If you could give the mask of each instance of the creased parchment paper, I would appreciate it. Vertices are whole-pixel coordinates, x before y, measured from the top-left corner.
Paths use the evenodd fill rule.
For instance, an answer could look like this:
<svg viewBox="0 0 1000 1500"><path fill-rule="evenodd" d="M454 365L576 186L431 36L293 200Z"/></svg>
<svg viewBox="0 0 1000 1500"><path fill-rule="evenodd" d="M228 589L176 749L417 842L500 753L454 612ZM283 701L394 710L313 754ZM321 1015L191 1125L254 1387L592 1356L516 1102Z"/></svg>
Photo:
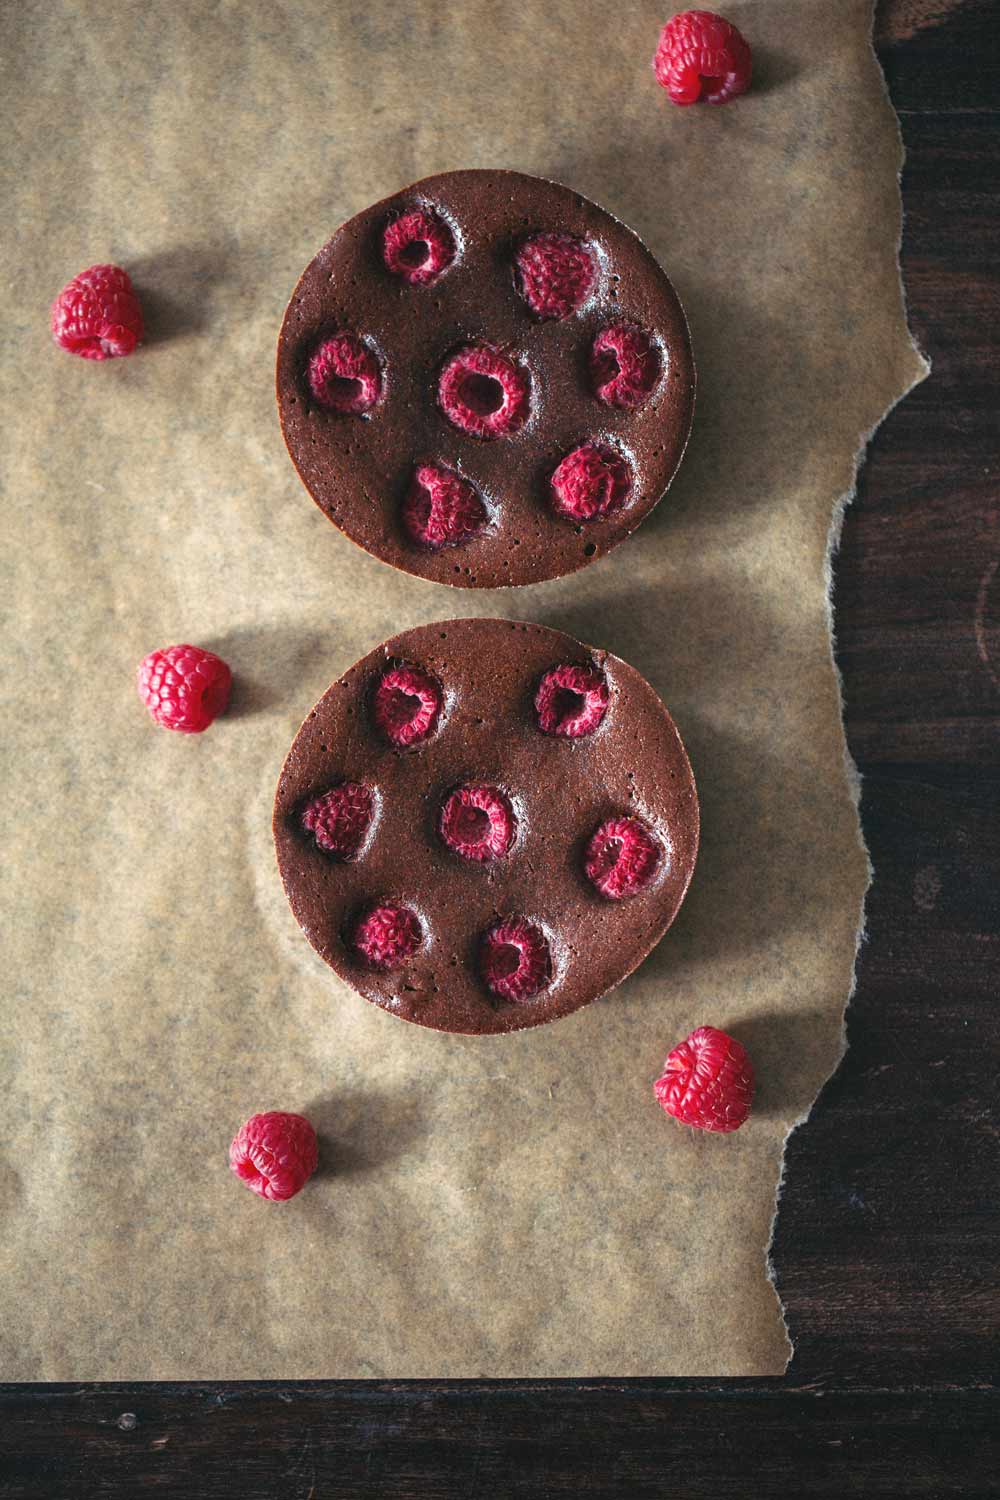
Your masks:
<svg viewBox="0 0 1000 1500"><path fill-rule="evenodd" d="M670 107L648 69L663 7L560 0L228 4L52 1L9 7L4 17L3 477L6 710L2 835L5 887L0 1367L6 1379L738 1375L780 1372L789 1348L765 1259L785 1136L837 1062L867 870L845 764L823 568L836 500L852 487L858 444L922 369L906 333L897 267L899 136L869 43L870 8L863 0L754 0L725 7L754 43L754 93L726 109ZM544 621L624 656L660 691L686 739L701 790L704 843L692 890L674 929L638 974L607 999L542 1031L482 1040L433 1035L372 1009L332 977L293 925L276 876L268 821L277 772L298 723L333 678L386 635L428 620L477 612ZM511 593L459 595L392 572L343 539L311 505L282 450L272 392L274 344L286 297L310 256L345 217L421 175L463 165L516 167L570 183L633 226L667 267L689 312L701 384L693 440L672 494L631 542L578 577ZM761 1084L753 1123L732 1139L689 1133L660 1114L650 1089L668 1047L704 1020L727 1027L750 1046ZM129 267L149 313L150 342L137 358L100 367L69 358L48 343L47 305L71 273L105 258ZM239 677L233 712L200 739L154 730L133 693L133 670L145 651L182 639L216 648ZM323 1174L291 1205L264 1204L227 1172L226 1147L244 1117L273 1106L307 1112L322 1131Z"/></svg>

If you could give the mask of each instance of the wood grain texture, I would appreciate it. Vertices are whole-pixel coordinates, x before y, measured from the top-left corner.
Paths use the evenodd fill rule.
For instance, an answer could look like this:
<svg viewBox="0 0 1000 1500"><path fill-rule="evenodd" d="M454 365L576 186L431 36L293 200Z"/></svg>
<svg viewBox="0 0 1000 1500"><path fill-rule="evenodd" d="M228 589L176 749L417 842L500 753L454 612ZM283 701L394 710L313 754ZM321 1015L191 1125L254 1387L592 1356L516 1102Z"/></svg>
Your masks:
<svg viewBox="0 0 1000 1500"><path fill-rule="evenodd" d="M1000 555L1000 214L1000 118L993 81L995 8L969 2L949 8L888 5L881 13L882 55L893 96L906 101L901 117L907 155L903 186L906 216L902 262L914 335L932 362L932 375L901 404L875 437L845 529L835 575L835 609L848 741L864 778L862 817L875 873L855 997L848 1014L849 1052L803 1129L790 1142L773 1256L796 1352L790 1374L798 1379L974 1384L995 1378L998 1132L995 1081L1000 1053ZM903 41L891 42L891 25L906 12ZM928 26L907 34L917 9Z"/></svg>
<svg viewBox="0 0 1000 1500"><path fill-rule="evenodd" d="M863 821L876 872L844 1063L791 1143L773 1256L797 1351L788 1378L764 1383L600 1382L525 1384L1 1388L0 1500L139 1496L305 1500L387 1495L435 1500L481 1496L697 1497L999 1495L992 1352L996 1325L997 1163L996 1080L1000 1050L998 896L1000 881L1000 509L998 502L1000 363L999 58L991 0L894 0L879 9L878 43L906 139L904 267L912 325L934 373L879 429L844 531L834 595L849 742L864 776Z"/></svg>
<svg viewBox="0 0 1000 1500"><path fill-rule="evenodd" d="M709 1382L631 1382L627 1386L466 1384L351 1387L340 1383L302 1388L104 1387L66 1395L23 1392L7 1401L5 1455L0 1461L0 1494L7 1500L94 1500L162 1494L173 1500L389 1500L537 1500L582 1494L592 1500L748 1500L811 1500L815 1497L958 1496L973 1500L995 1495L997 1401L993 1393L835 1393L782 1389L778 1381L734 1391Z"/></svg>

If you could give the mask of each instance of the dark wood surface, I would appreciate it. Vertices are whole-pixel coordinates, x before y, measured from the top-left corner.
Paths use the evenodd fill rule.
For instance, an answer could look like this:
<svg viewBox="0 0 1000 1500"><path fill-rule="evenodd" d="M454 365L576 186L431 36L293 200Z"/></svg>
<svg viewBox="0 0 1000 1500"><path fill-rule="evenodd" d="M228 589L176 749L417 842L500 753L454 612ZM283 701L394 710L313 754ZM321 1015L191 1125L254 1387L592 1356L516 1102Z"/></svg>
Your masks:
<svg viewBox="0 0 1000 1500"><path fill-rule="evenodd" d="M879 429L845 525L834 594L849 743L864 777L862 814L876 874L844 1062L790 1145L773 1257L797 1353L783 1380L519 1383L0 1387L0 1500L131 1500L148 1492L189 1500L392 1500L582 1495L618 1500L668 1497L998 1496L996 1358L1000 1028L1000 31L996 0L886 0L879 8L877 41L906 140L904 266L912 326L934 373Z"/></svg>

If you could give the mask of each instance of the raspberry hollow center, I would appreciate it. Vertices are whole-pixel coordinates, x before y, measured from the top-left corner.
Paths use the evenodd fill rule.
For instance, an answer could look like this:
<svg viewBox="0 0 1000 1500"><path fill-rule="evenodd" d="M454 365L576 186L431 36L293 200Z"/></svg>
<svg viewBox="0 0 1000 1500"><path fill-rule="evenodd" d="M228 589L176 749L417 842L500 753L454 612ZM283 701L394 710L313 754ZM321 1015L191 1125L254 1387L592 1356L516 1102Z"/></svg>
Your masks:
<svg viewBox="0 0 1000 1500"><path fill-rule="evenodd" d="M551 698L551 709L556 719L560 723L577 720L583 711L586 700L583 694L567 687L558 687Z"/></svg>
<svg viewBox="0 0 1000 1500"><path fill-rule="evenodd" d="M505 979L515 974L521 965L522 957L520 948L511 943L499 943L493 951L491 969L493 979Z"/></svg>
<svg viewBox="0 0 1000 1500"><path fill-rule="evenodd" d="M360 380L353 378L336 376L327 381L327 390L332 400L332 404L345 407L357 401L362 396L362 384Z"/></svg>
<svg viewBox="0 0 1000 1500"><path fill-rule="evenodd" d="M458 838L467 843L476 844L482 843L487 837L491 826L488 814L479 808L461 807L452 821L454 831Z"/></svg>
<svg viewBox="0 0 1000 1500"><path fill-rule="evenodd" d="M414 240L400 248L398 255L399 262L408 269L416 269L424 265L430 256L430 244L425 240Z"/></svg>
<svg viewBox="0 0 1000 1500"><path fill-rule="evenodd" d="M501 408L504 402L504 391L499 381L491 376L482 374L472 373L465 376L460 383L459 394L463 403L479 416L490 416Z"/></svg>

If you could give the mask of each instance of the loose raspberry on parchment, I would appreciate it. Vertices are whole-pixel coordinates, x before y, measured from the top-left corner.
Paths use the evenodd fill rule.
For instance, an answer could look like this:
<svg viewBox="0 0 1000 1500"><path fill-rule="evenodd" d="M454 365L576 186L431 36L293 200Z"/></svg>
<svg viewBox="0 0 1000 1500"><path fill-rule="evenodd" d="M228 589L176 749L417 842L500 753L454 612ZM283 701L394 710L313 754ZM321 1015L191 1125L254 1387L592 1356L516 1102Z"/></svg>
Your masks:
<svg viewBox="0 0 1000 1500"><path fill-rule="evenodd" d="M362 783L346 781L310 801L303 811L301 817L302 826L313 835L318 846L335 857L348 858L358 851L370 827L374 811L374 799L370 788Z"/></svg>
<svg viewBox="0 0 1000 1500"><path fill-rule="evenodd" d="M186 733L202 733L228 705L232 676L229 666L212 652L185 643L152 652L143 659L137 673L138 693L155 722L165 728Z"/></svg>
<svg viewBox="0 0 1000 1500"><path fill-rule="evenodd" d="M51 310L51 330L54 341L60 348L84 358L99 361L131 355L144 336L144 324L142 310L128 274L113 264L99 264L82 271L66 285L55 300Z"/></svg>
<svg viewBox="0 0 1000 1500"><path fill-rule="evenodd" d="M535 696L535 708L539 727L545 734L573 738L587 735L595 731L603 719L609 703L609 692L604 675L595 668L564 664L552 669L544 675Z"/></svg>
<svg viewBox="0 0 1000 1500"><path fill-rule="evenodd" d="M590 295L597 279L597 263L593 250L584 242L566 233L541 233L520 244L515 256L518 286L527 304L538 318L545 320L562 320L578 310Z"/></svg>
<svg viewBox="0 0 1000 1500"><path fill-rule="evenodd" d="M435 679L421 669L405 664L389 667L382 676L374 693L372 709L375 724L388 741L398 748L405 748L427 739L434 730L441 710L443 698L440 686Z"/></svg>
<svg viewBox="0 0 1000 1500"><path fill-rule="evenodd" d="M318 1148L315 1130L308 1120L297 1114L277 1111L256 1114L242 1126L231 1144L229 1156L232 1171L256 1194L271 1201L287 1201L300 1191L317 1168Z"/></svg>
<svg viewBox="0 0 1000 1500"><path fill-rule="evenodd" d="M397 968L416 952L422 940L422 929L416 914L409 908L394 902L386 902L369 909L356 923L352 937L352 946L372 967L385 971Z"/></svg>
<svg viewBox="0 0 1000 1500"><path fill-rule="evenodd" d="M540 927L522 917L513 917L497 923L484 935L480 943L479 966L481 977L489 990L504 999L519 1001L530 999L546 985L551 975L551 957L548 943Z"/></svg>
<svg viewBox="0 0 1000 1500"><path fill-rule="evenodd" d="M664 1110L682 1123L712 1132L729 1133L743 1126L750 1112L754 1091L754 1072L745 1048L727 1033L710 1026L700 1026L668 1054L663 1075L654 1084L655 1095Z"/></svg>
<svg viewBox="0 0 1000 1500"><path fill-rule="evenodd" d="M509 850L514 836L515 820L511 803L505 794L496 787L478 784L459 787L447 798L441 812L439 826L442 839L449 848L466 859L477 861L488 861L504 856Z"/></svg>
<svg viewBox="0 0 1000 1500"><path fill-rule="evenodd" d="M483 501L472 484L451 470L440 465L425 463L417 466L402 506L401 518L405 532L417 545L433 550L463 543L484 530L489 519Z"/></svg>
<svg viewBox="0 0 1000 1500"><path fill-rule="evenodd" d="M602 329L595 338L590 351L590 368L593 387L596 398L604 404L633 411L648 398L659 378L661 363L659 349L648 333L633 325L617 324Z"/></svg>
<svg viewBox="0 0 1000 1500"><path fill-rule="evenodd" d="M387 268L412 286L425 286L435 280L454 260L457 251L452 230L441 217L429 209L417 209L401 216L388 225L383 236L383 259Z"/></svg>
<svg viewBox="0 0 1000 1500"><path fill-rule="evenodd" d="M683 106L699 102L722 104L745 92L751 83L751 49L735 26L717 14L702 10L690 10L675 15L664 26L653 62L656 77L674 103Z"/></svg>
<svg viewBox="0 0 1000 1500"><path fill-rule="evenodd" d="M550 482L550 504L555 513L573 521L586 522L620 511L630 497L632 482L630 469L623 457L607 445L589 442L566 455L552 474Z"/></svg>
<svg viewBox="0 0 1000 1500"><path fill-rule="evenodd" d="M445 362L439 378L438 397L440 407L450 422L460 430L478 438L491 439L509 435L521 427L529 414L530 384L527 372L506 355L488 344L470 344L456 351Z"/></svg>
<svg viewBox="0 0 1000 1500"><path fill-rule="evenodd" d="M620 817L605 821L595 831L588 843L584 857L584 866L587 877L599 892L609 900L621 900L646 888L654 877L661 855L661 845L644 823L633 817Z"/></svg>
<svg viewBox="0 0 1000 1500"><path fill-rule="evenodd" d="M316 402L325 408L347 415L364 415L372 409L378 400L382 389L382 373L375 353L354 334L339 333L321 343L311 356L308 367L309 387Z"/></svg>

